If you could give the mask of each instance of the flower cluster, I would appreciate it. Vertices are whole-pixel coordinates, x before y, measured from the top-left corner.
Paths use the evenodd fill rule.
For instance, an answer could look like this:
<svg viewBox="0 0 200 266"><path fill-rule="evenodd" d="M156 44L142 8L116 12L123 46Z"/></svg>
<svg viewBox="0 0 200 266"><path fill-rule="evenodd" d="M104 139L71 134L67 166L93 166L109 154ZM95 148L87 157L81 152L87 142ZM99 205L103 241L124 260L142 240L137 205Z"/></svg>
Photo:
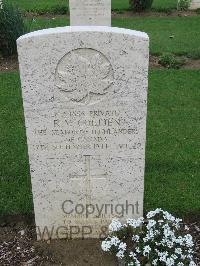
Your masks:
<svg viewBox="0 0 200 266"><path fill-rule="evenodd" d="M183 266L195 266L194 257L194 243L192 237L188 232L188 227L183 225L182 220L175 217L166 211L159 209L147 213L146 218L132 219L128 219L124 225L117 219L113 220L109 227L109 235L102 243L102 249L107 252L110 252L126 262L126 265L132 266L140 266L148 264L152 265Z"/></svg>

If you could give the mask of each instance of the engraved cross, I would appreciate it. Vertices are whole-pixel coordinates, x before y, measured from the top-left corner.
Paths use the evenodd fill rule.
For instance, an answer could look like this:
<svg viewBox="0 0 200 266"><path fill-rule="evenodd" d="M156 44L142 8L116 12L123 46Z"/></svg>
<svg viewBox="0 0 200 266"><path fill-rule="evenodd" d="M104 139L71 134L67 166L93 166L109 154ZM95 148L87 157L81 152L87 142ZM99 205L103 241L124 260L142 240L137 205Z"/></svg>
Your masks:
<svg viewBox="0 0 200 266"><path fill-rule="evenodd" d="M85 161L85 174L81 175L71 175L70 173L70 178L73 180L81 180L85 179L86 195L86 202L87 204L91 204L91 178L94 179L100 180L105 180L107 175L107 173L101 174L91 174L91 155L84 155Z"/></svg>

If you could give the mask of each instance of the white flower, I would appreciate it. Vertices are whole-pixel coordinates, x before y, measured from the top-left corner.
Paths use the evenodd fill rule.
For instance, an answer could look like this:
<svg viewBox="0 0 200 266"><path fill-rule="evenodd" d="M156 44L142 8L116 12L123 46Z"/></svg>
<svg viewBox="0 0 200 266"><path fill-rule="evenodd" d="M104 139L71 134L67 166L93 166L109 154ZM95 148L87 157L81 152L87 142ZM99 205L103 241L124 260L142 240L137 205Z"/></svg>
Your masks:
<svg viewBox="0 0 200 266"><path fill-rule="evenodd" d="M176 218L174 222L173 221L173 226L177 227L175 228L178 229L180 228L180 222L182 222L182 219Z"/></svg>
<svg viewBox="0 0 200 266"><path fill-rule="evenodd" d="M190 266L197 266L195 262L193 261L191 261L189 265Z"/></svg>
<svg viewBox="0 0 200 266"><path fill-rule="evenodd" d="M130 262L127 266L139 266L141 265L139 260L142 255L148 258L152 258L152 266L162 265L171 266L185 266L186 264L189 266L197 266L193 260L193 255L194 251L193 248L194 244L192 236L189 233L184 235L179 230L182 220L174 217L169 213L160 209L153 210L147 214L147 222L144 223L144 218L134 219L128 219L126 224L122 225L118 219L113 219L113 220L109 227L111 234L106 240L102 242L102 249L105 251L109 251L115 246L117 250L115 253L117 257L121 259L124 258L128 251L126 243L121 241L116 235L118 230L123 228L125 232L121 239L125 239L130 230L133 231L132 239L135 250L128 253ZM158 219L152 218L158 214L160 214ZM185 231L189 228L185 226ZM127 238L131 238L130 233ZM137 227L137 230L132 229ZM144 247L139 247L139 244ZM153 244L154 248L151 247Z"/></svg>
<svg viewBox="0 0 200 266"><path fill-rule="evenodd" d="M119 250L117 254L115 255L119 258L122 259L124 256L124 251L123 250Z"/></svg>
<svg viewBox="0 0 200 266"><path fill-rule="evenodd" d="M143 224L144 220L144 218L142 217L138 219L127 219L127 224L135 228L139 227Z"/></svg>
<svg viewBox="0 0 200 266"><path fill-rule="evenodd" d="M136 254L135 253L131 251L129 255L129 257L135 258L136 256Z"/></svg>
<svg viewBox="0 0 200 266"><path fill-rule="evenodd" d="M121 242L118 247L119 250L116 255L117 257L122 259L124 256L124 252L126 251L126 247L127 247L126 243Z"/></svg>
<svg viewBox="0 0 200 266"><path fill-rule="evenodd" d="M174 254L172 254L171 257L172 258L175 260L178 259L178 256Z"/></svg>
<svg viewBox="0 0 200 266"><path fill-rule="evenodd" d="M119 246L119 249L125 251L127 246L126 243L121 242Z"/></svg>
<svg viewBox="0 0 200 266"><path fill-rule="evenodd" d="M175 248L175 253L180 254L182 254L182 249L180 248Z"/></svg>
<svg viewBox="0 0 200 266"><path fill-rule="evenodd" d="M184 260L186 259L186 256L185 255L181 255L181 259Z"/></svg>
<svg viewBox="0 0 200 266"><path fill-rule="evenodd" d="M188 226L186 224L185 226L185 230L189 231L190 230Z"/></svg>
<svg viewBox="0 0 200 266"><path fill-rule="evenodd" d="M180 236L174 241L178 244L183 245L183 239L184 241L183 237Z"/></svg>
<svg viewBox="0 0 200 266"><path fill-rule="evenodd" d="M174 264L174 259L172 258L167 258L166 263L167 266L171 266L176 264Z"/></svg>
<svg viewBox="0 0 200 266"><path fill-rule="evenodd" d="M151 212L148 212L146 216L147 216L148 220L149 219L155 216L155 212L153 211L149 211Z"/></svg>
<svg viewBox="0 0 200 266"><path fill-rule="evenodd" d="M172 248L173 246L173 242L167 241L167 247Z"/></svg>
<svg viewBox="0 0 200 266"><path fill-rule="evenodd" d="M141 265L138 259L137 258L135 253L131 251L129 255L129 257L133 258L135 263L134 265L136 266L140 266Z"/></svg>
<svg viewBox="0 0 200 266"><path fill-rule="evenodd" d="M133 241L139 242L140 237L137 235L133 235L132 238Z"/></svg>
<svg viewBox="0 0 200 266"><path fill-rule="evenodd" d="M162 212L164 211L160 208L157 208L155 211L156 214L160 214L158 213Z"/></svg>
<svg viewBox="0 0 200 266"><path fill-rule="evenodd" d="M160 243L156 241L155 240L155 244L158 246L162 245L160 244L162 243Z"/></svg>
<svg viewBox="0 0 200 266"><path fill-rule="evenodd" d="M156 226L156 221L154 220L149 220L148 223L147 228L148 230L154 226L155 224Z"/></svg>
<svg viewBox="0 0 200 266"><path fill-rule="evenodd" d="M135 260L135 266L140 266L141 265L138 259L137 258L133 259Z"/></svg>
<svg viewBox="0 0 200 266"><path fill-rule="evenodd" d="M191 260L193 259L193 255L189 254L188 256L187 254L187 258Z"/></svg>
<svg viewBox="0 0 200 266"><path fill-rule="evenodd" d="M145 256L149 255L150 250L151 252L151 247L148 245L144 247L143 250L143 255Z"/></svg>
<svg viewBox="0 0 200 266"><path fill-rule="evenodd" d="M166 252L158 252L159 258L160 261L165 262L166 262L168 254L167 250Z"/></svg>
<svg viewBox="0 0 200 266"><path fill-rule="evenodd" d="M155 265L156 266L158 261L158 259L154 259L152 262L152 265Z"/></svg>
<svg viewBox="0 0 200 266"><path fill-rule="evenodd" d="M193 251L190 247L190 249L188 249L188 253L194 253L194 249Z"/></svg>
<svg viewBox="0 0 200 266"><path fill-rule="evenodd" d="M102 242L101 247L103 251L109 251L112 245L110 241L105 241L107 240L103 241Z"/></svg>
<svg viewBox="0 0 200 266"><path fill-rule="evenodd" d="M190 247L194 246L193 239L191 235L189 234L188 234L184 236L184 240L185 240L187 246Z"/></svg>
<svg viewBox="0 0 200 266"><path fill-rule="evenodd" d="M149 219L155 216L155 215L161 213L159 212L163 212L162 209L158 208L156 210L148 212L147 215L148 220Z"/></svg>
<svg viewBox="0 0 200 266"><path fill-rule="evenodd" d="M121 230L122 225L120 221L117 219L113 219L110 225L109 226L109 230L113 232L118 231L120 228Z"/></svg>
<svg viewBox="0 0 200 266"><path fill-rule="evenodd" d="M154 230L154 235L160 235L160 231L158 230Z"/></svg>
<svg viewBox="0 0 200 266"><path fill-rule="evenodd" d="M137 253L140 253L141 252L139 248L140 247L136 247L135 249Z"/></svg>
<svg viewBox="0 0 200 266"><path fill-rule="evenodd" d="M118 239L119 238L114 236L110 239L111 245L118 246L118 245L120 242L120 240Z"/></svg>
<svg viewBox="0 0 200 266"><path fill-rule="evenodd" d="M182 222L182 219L177 218L176 217L175 222L178 223Z"/></svg>
<svg viewBox="0 0 200 266"><path fill-rule="evenodd" d="M165 211L164 213L163 211L164 217L165 219L173 222L175 221L175 217L171 215L171 214Z"/></svg>

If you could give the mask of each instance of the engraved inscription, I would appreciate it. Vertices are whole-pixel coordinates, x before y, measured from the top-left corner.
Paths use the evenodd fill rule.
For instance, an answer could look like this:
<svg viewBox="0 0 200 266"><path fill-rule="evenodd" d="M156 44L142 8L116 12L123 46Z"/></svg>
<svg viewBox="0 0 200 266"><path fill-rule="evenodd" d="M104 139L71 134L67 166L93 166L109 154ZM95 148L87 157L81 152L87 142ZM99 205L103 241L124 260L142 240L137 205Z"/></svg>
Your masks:
<svg viewBox="0 0 200 266"><path fill-rule="evenodd" d="M99 26L111 26L111 0L69 0L70 5L70 25L73 26L79 26L83 25L84 26L88 25Z"/></svg>
<svg viewBox="0 0 200 266"><path fill-rule="evenodd" d="M71 101L78 104L85 104L83 105L93 104L102 100L110 93L112 92L112 85L114 81L114 72L112 67L110 63L106 57L101 53L93 49L84 48L80 48L72 51L66 54L60 61L57 67L56 74L56 87L60 90L65 93L67 98Z"/></svg>

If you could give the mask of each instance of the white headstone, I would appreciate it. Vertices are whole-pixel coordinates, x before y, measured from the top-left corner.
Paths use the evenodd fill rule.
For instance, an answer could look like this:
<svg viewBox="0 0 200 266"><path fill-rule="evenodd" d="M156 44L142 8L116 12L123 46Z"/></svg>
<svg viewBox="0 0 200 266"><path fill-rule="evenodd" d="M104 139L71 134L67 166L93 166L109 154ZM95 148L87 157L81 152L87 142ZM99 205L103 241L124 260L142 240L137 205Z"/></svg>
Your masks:
<svg viewBox="0 0 200 266"><path fill-rule="evenodd" d="M147 94L149 39L145 33L124 29L105 27L63 27L30 33L19 38L17 42L18 48L25 118L35 214L38 235L38 239L46 238L73 237L99 237L113 217L119 217L123 220L129 217L135 218L143 215L143 201L147 102ZM51 232L42 234L45 229Z"/></svg>
<svg viewBox="0 0 200 266"><path fill-rule="evenodd" d="M73 26L88 26L86 25L93 26L111 26L111 0L69 0L70 12L70 25Z"/></svg>
<svg viewBox="0 0 200 266"><path fill-rule="evenodd" d="M189 9L194 10L200 8L200 0L192 0L191 3L191 4Z"/></svg>

